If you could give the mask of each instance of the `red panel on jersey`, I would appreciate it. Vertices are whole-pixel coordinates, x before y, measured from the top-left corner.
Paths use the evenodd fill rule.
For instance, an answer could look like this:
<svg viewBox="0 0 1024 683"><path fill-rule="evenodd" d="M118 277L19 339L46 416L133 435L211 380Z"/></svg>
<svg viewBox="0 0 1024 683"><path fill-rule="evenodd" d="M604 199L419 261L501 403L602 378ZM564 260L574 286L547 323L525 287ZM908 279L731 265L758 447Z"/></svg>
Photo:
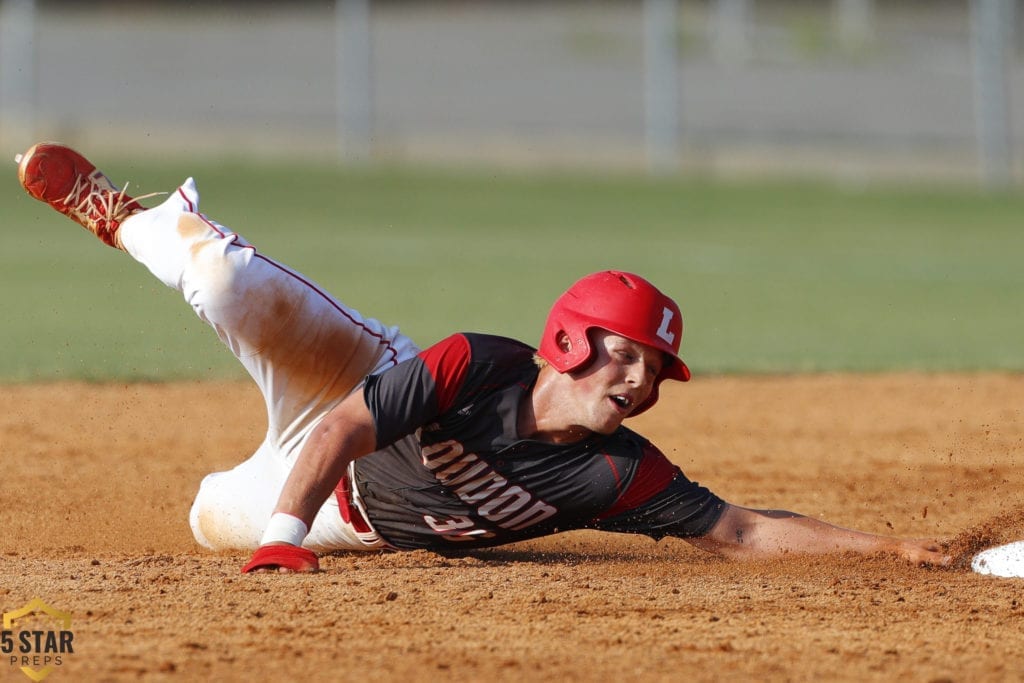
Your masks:
<svg viewBox="0 0 1024 683"><path fill-rule="evenodd" d="M470 347L465 335L455 334L422 351L419 356L434 379L439 413L445 412L452 406L465 378L470 358Z"/></svg>
<svg viewBox="0 0 1024 683"><path fill-rule="evenodd" d="M667 459L656 447L649 443L644 446L643 454L637 471L625 493L617 500L614 506L601 515L598 519L605 519L638 507L663 490L675 479L680 470Z"/></svg>

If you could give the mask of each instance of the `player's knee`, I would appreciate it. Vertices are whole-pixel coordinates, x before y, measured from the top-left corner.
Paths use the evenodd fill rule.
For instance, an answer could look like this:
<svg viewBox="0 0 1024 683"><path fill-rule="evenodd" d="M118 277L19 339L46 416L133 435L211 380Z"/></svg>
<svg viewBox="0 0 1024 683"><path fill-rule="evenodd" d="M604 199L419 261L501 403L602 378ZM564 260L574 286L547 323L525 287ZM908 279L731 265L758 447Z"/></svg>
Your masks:
<svg viewBox="0 0 1024 683"><path fill-rule="evenodd" d="M200 546L213 550L230 550L234 549L247 550L255 549L259 544L261 530L251 523L250 516L223 499L226 492L222 490L222 482L217 481L218 473L205 478L190 510L189 521L193 536Z"/></svg>
<svg viewBox="0 0 1024 683"><path fill-rule="evenodd" d="M206 517L201 509L194 505L190 513L190 525L194 538L199 545L210 550L216 550L220 549L207 537L204 527L207 526Z"/></svg>
<svg viewBox="0 0 1024 683"><path fill-rule="evenodd" d="M245 300L251 298L252 286L247 275L248 260L235 253L225 252L220 240L205 240L195 244L192 249L192 257L185 267L182 278L182 289L191 306L204 318L213 321L219 321L226 315L238 314L240 306Z"/></svg>

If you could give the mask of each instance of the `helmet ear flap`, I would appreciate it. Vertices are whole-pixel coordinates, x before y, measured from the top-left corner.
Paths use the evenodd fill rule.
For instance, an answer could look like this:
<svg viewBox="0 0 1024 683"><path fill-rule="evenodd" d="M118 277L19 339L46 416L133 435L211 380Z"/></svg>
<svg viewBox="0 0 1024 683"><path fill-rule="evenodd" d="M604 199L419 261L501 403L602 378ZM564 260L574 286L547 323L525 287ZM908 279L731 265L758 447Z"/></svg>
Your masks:
<svg viewBox="0 0 1024 683"><path fill-rule="evenodd" d="M567 325L548 325L542 345L543 351L542 356L557 370L562 373L571 371L585 365L591 354L591 346L587 330L580 325L576 330Z"/></svg>
<svg viewBox="0 0 1024 683"><path fill-rule="evenodd" d="M585 327L579 327L575 332L575 337L565 332L565 340L569 347L565 354L567 364L565 370L568 371L576 370L586 366L592 355L592 348L591 341L589 337L589 328Z"/></svg>

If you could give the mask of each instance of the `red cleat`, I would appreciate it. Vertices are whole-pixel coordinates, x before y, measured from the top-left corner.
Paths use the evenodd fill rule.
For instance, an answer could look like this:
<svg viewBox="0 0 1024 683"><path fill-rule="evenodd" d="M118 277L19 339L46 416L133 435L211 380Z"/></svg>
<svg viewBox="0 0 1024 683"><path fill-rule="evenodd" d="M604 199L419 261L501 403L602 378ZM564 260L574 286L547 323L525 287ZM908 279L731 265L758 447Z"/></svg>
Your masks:
<svg viewBox="0 0 1024 683"><path fill-rule="evenodd" d="M121 223L130 216L145 209L137 201L118 188L93 164L75 150L58 143L42 141L14 159L19 163L18 174L20 183L31 196L50 205L54 209L80 224L109 246L123 249L117 235Z"/></svg>

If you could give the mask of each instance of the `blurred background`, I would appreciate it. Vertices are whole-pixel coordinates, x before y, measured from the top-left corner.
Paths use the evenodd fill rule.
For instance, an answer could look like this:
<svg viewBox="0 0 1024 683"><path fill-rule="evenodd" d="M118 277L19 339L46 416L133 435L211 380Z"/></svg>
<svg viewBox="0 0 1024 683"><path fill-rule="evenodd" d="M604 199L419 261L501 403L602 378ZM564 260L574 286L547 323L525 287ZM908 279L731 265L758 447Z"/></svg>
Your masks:
<svg viewBox="0 0 1024 683"><path fill-rule="evenodd" d="M424 346L460 329L503 334L535 343L551 302L578 277L607 267L640 272L679 301L687 324L682 353L697 375L720 372L1024 370L1024 191L1024 46L1024 0L644 0L603 2L350 0L331 2L115 2L0 0L0 153L11 165L0 199L0 381L238 376L238 366L186 305L138 266L28 198L15 180L13 156L41 138L75 145L135 194L171 189L191 174L199 180L203 210L361 311L402 328Z"/></svg>
<svg viewBox="0 0 1024 683"><path fill-rule="evenodd" d="M8 157L40 134L96 150L119 148L158 155L257 157L316 155L345 162L451 163L635 170L662 173L825 175L848 183L884 179L966 181L999 188L1020 181L1024 140L1024 4L1016 0L652 0L571 2L529 1L340 0L333 2L98 2L47 0L0 0L0 147Z"/></svg>

